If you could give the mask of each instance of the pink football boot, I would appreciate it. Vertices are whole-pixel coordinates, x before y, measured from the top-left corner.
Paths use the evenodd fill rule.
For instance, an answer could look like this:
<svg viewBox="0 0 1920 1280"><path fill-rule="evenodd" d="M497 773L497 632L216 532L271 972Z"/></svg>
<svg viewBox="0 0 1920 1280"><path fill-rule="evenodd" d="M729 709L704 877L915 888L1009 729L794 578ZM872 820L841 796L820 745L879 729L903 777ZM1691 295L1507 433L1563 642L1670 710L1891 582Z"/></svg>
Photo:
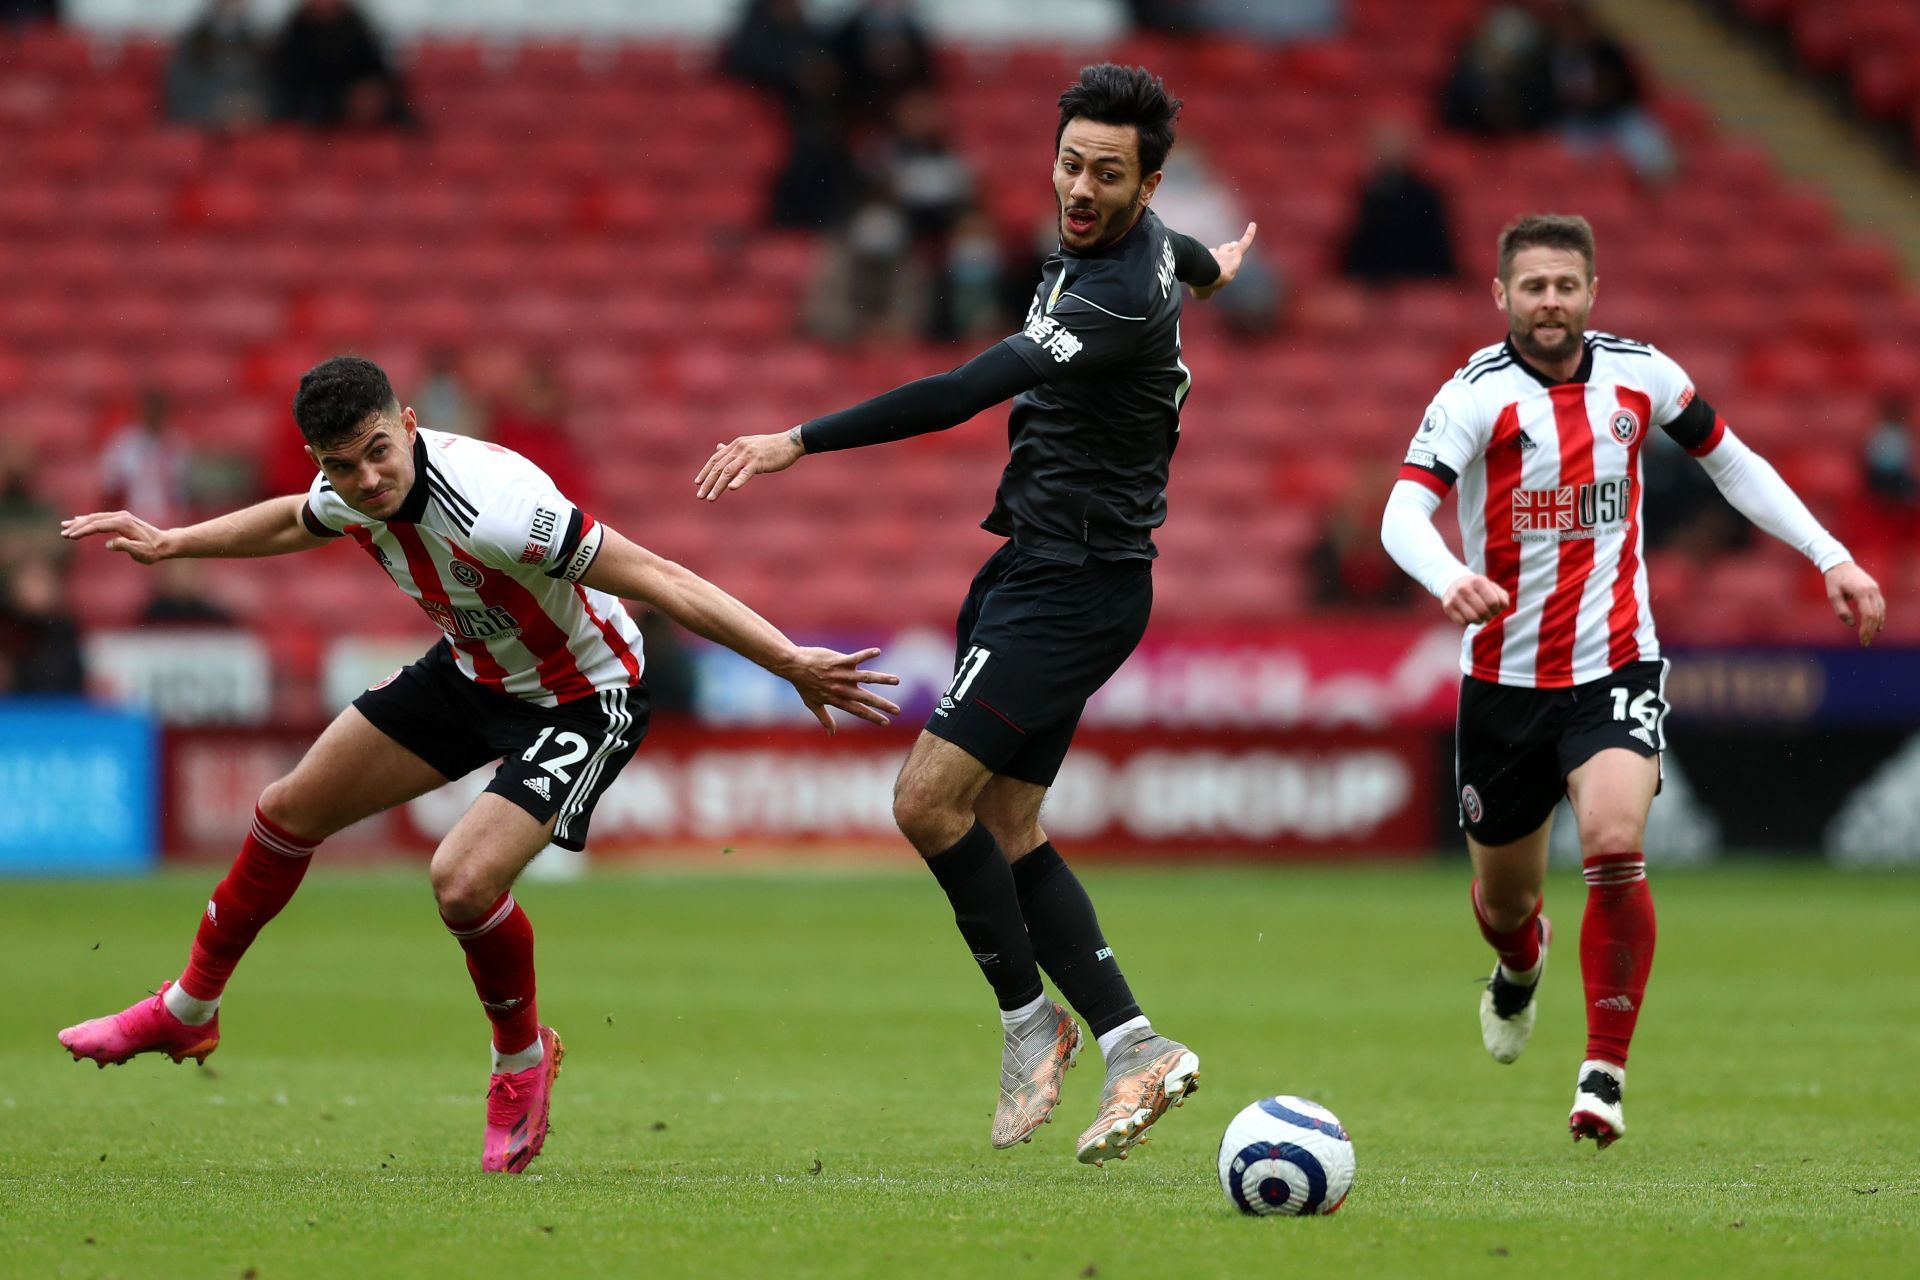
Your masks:
<svg viewBox="0 0 1920 1280"><path fill-rule="evenodd" d="M178 1064L190 1057L202 1063L219 1045L218 1012L206 1024L191 1026L180 1022L166 1006L162 994L174 984L169 980L150 996L114 1015L93 1019L59 1031L58 1040L77 1061L91 1059L100 1067L122 1064L135 1055L150 1052L164 1053Z"/></svg>
<svg viewBox="0 0 1920 1280"><path fill-rule="evenodd" d="M565 1049L557 1033L544 1025L538 1029L544 1052L541 1062L521 1072L492 1074L488 1092L482 1168L484 1172L521 1173L541 1151L548 1132L552 1085L559 1073Z"/></svg>

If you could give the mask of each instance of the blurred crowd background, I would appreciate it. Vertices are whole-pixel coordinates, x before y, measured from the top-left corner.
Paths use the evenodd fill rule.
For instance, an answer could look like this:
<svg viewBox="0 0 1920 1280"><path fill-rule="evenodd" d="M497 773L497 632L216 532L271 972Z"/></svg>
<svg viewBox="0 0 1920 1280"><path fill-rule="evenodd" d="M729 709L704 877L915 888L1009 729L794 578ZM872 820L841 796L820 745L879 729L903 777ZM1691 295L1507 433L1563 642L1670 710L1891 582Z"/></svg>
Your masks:
<svg viewBox="0 0 1920 1280"><path fill-rule="evenodd" d="M402 652L430 634L349 549L278 561L140 568L57 538L61 515L122 506L165 526L307 486L312 474L287 410L300 371L340 350L380 360L426 426L486 437L530 456L585 506L642 542L711 576L799 635L852 637L943 627L990 539L977 530L1005 454L1003 410L953 432L805 466L714 511L691 500L693 473L717 441L785 426L959 361L1015 328L1056 229L1049 178L1055 97L1086 61L1148 64L1187 103L1156 207L1171 225L1216 244L1257 218L1261 237L1239 283L1183 320L1194 374L1156 582L1156 634L1284 636L1297 629L1430 625L1439 615L1379 551L1378 515L1406 441L1439 383L1505 327L1487 294L1498 227L1528 209L1584 212L1598 229L1603 290L1594 326L1661 344L1884 582L1892 644L1920 639L1920 500L1913 421L1920 381L1920 296L1913 291L1915 138L1920 136L1920 8L1898 0L1061 0L1044 4L947 0L387 0L0 0L0 691L72 693L113 681L100 658L163 628L233 631L263 654L268 717L306 723L328 710L331 655L360 637ZM1646 465L1648 558L1662 638L1678 646L1841 641L1805 563L1732 514L1697 467L1655 434ZM1727 85L1658 63L1682 10L1717 57L1758 62L1877 158L1864 176L1905 219L1863 219L1840 179L1818 181L1777 137L1730 127ZM656 707L696 706L700 665L659 621L648 621Z"/></svg>

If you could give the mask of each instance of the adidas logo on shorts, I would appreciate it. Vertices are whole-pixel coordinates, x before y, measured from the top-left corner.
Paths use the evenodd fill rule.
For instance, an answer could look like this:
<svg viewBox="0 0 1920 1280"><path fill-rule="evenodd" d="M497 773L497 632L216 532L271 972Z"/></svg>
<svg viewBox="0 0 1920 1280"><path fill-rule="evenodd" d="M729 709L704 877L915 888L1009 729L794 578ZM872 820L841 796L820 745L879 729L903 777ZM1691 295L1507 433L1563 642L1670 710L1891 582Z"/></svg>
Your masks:
<svg viewBox="0 0 1920 1280"><path fill-rule="evenodd" d="M544 800L551 800L550 783L547 777L541 776L524 779L524 785Z"/></svg>

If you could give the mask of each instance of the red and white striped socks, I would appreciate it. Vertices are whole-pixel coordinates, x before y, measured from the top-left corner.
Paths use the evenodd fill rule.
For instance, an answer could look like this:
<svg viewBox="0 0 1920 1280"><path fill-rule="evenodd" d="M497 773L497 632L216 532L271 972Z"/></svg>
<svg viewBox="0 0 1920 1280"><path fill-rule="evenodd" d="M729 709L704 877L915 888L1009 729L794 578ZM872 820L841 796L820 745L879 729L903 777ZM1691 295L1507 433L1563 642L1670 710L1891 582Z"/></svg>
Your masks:
<svg viewBox="0 0 1920 1280"><path fill-rule="evenodd" d="M1582 862L1589 893L1579 942L1588 1021L1587 1057L1624 1067L1647 984L1655 949L1656 918L1642 851L1596 854Z"/></svg>
<svg viewBox="0 0 1920 1280"><path fill-rule="evenodd" d="M187 966L179 981L165 993L169 1007L183 1022L197 1026L212 1017L234 969L262 928L284 908L301 884L318 842L295 836L266 819L256 808L252 827L226 877L215 888L198 928Z"/></svg>
<svg viewBox="0 0 1920 1280"><path fill-rule="evenodd" d="M535 995L534 934L528 918L509 892L503 894L480 917L463 922L441 917L466 954L468 968L481 1003L493 1025L494 1070L512 1072L535 1065L541 1058Z"/></svg>

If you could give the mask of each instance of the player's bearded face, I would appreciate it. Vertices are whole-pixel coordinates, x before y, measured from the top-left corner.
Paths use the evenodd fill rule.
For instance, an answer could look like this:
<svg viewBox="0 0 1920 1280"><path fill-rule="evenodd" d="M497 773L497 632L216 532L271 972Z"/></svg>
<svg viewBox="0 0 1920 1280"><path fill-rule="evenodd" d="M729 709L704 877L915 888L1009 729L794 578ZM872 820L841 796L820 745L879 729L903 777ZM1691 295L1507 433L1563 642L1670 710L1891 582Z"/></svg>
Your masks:
<svg viewBox="0 0 1920 1280"><path fill-rule="evenodd" d="M1060 217L1060 238L1067 249L1085 251L1113 243L1130 230L1153 195L1159 174L1142 178L1139 172L1137 129L1103 125L1076 118L1069 122L1060 139L1053 176Z"/></svg>
<svg viewBox="0 0 1920 1280"><path fill-rule="evenodd" d="M1583 255L1576 252L1544 248L1530 248L1515 254L1508 278L1501 283L1500 300L1508 315L1514 344L1523 354L1539 362L1558 363L1574 358L1581 352L1588 317L1593 304L1596 282Z"/></svg>

